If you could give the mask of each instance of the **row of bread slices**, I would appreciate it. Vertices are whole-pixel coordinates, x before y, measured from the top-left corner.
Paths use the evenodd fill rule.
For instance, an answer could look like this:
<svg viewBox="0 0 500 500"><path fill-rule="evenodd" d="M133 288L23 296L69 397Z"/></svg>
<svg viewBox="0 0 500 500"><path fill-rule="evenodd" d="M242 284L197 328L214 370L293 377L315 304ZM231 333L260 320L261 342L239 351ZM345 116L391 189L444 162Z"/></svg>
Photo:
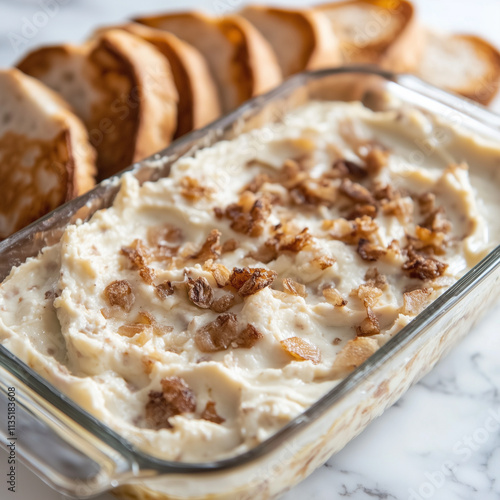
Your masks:
<svg viewBox="0 0 500 500"><path fill-rule="evenodd" d="M438 36L428 33L418 25L413 5L405 0L349 0L345 2L318 5L311 9L284 9L248 6L236 14L216 18L193 12L137 18L134 23L98 29L85 44L44 47L27 54L17 65L19 70L5 70L0 75L0 177L5 188L0 203L0 240L66 201L91 188L94 182L108 177L137 161L164 148L173 139L204 125L250 98L277 86L284 78L303 70L325 68L347 63L373 63L394 71L412 71L433 82L487 104L495 93L500 75L500 57L495 49L480 39L463 36Z"/></svg>

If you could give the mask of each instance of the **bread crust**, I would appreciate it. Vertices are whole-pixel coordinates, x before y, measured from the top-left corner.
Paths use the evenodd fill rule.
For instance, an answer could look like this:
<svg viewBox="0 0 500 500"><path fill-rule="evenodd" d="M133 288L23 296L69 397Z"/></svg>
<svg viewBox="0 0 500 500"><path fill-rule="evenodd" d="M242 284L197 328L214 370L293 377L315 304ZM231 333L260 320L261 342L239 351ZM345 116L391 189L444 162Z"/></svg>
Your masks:
<svg viewBox="0 0 500 500"><path fill-rule="evenodd" d="M241 36L241 65L246 67L251 85L247 91L241 93L240 104L244 102L248 99L264 93L272 89L281 83L282 79L281 71L274 52L265 38L247 21L240 16L234 15L230 15L216 21L220 29L225 33L228 38L234 35L235 32L239 32Z"/></svg>
<svg viewBox="0 0 500 500"><path fill-rule="evenodd" d="M482 38L475 35L465 34L456 34L451 37L464 40L475 46L478 52L482 54L482 58L487 62L488 70L483 76L480 81L471 82L471 85L465 88L459 88L454 91L466 97L476 101L484 105L488 105L494 98L497 94L500 86L500 52L488 42Z"/></svg>
<svg viewBox="0 0 500 500"><path fill-rule="evenodd" d="M41 48L27 55L17 66L24 72L41 80L63 96L86 125L92 143L97 151L98 179L105 179L133 163L166 147L174 134L177 122L177 93L168 62L156 49L142 39L122 30L109 30L94 37L82 46L63 45Z"/></svg>
<svg viewBox="0 0 500 500"><path fill-rule="evenodd" d="M318 5L316 9L331 16L342 9L358 6L365 9L372 7L381 9L365 25L360 26L359 43L353 43L348 40L342 39L341 34L337 33L340 39L342 51L345 63L365 63L376 64L386 69L401 72L414 70L422 53L424 46L424 37L420 26L417 20L414 6L408 0L346 0L344 1ZM380 36L371 42L363 43L363 35L378 30ZM389 22L396 22L392 34L387 30L385 24Z"/></svg>
<svg viewBox="0 0 500 500"><path fill-rule="evenodd" d="M197 129L216 119L222 113L216 87L205 60L198 50L171 33L136 23L129 23L115 28L122 29L136 35L155 46L169 61L179 98L177 116L178 117L175 138L179 137L192 130Z"/></svg>
<svg viewBox="0 0 500 500"><path fill-rule="evenodd" d="M338 66L342 63L342 57L340 49L340 45L337 36L333 32L327 18L321 12L310 9L303 9L302 13L308 20L313 30L313 36L315 40L314 48L306 65L305 70L312 70Z"/></svg>
<svg viewBox="0 0 500 500"><path fill-rule="evenodd" d="M475 35L438 33L430 30L425 31L426 41L425 50L415 74L432 84L478 102L483 105L488 105L497 94L500 84L500 52L487 41Z"/></svg>
<svg viewBox="0 0 500 500"><path fill-rule="evenodd" d="M72 112L67 104L55 93L38 81L14 69L0 70L0 86L2 98L7 105L2 106L2 123L0 127L0 175L5 194L0 200L0 240L6 237L66 202L94 187L95 165L95 153L89 142L87 133L83 124ZM9 103L14 103L11 110Z"/></svg>
<svg viewBox="0 0 500 500"><path fill-rule="evenodd" d="M216 18L194 11L171 14L163 14L135 19L138 22L151 27L169 31L186 42L196 47L205 57L217 87L223 112L229 111L253 96L258 95L278 85L282 81L281 72L275 54L265 39L253 26L240 16L234 15Z"/></svg>
<svg viewBox="0 0 500 500"><path fill-rule="evenodd" d="M425 43L425 36L424 31L417 18L417 14L413 5L407 1L401 1L400 7L400 11L405 22L401 30L395 39L386 49L382 55L379 64L385 69L397 72L413 72L417 66L424 49Z"/></svg>
<svg viewBox="0 0 500 500"><path fill-rule="evenodd" d="M139 102L136 125L134 147L131 157L134 163L166 147L170 142L174 134L177 124L177 105L178 95L168 61L154 48L137 36L118 30L109 30L100 37L96 50L102 47L119 58L133 83L132 93L136 93ZM115 173L113 166L110 173L106 177ZM126 162L123 167L128 166L131 162ZM121 142L126 138L120 137Z"/></svg>
<svg viewBox="0 0 500 500"><path fill-rule="evenodd" d="M311 9L296 9L274 8L252 5L244 8L239 14L255 26L268 41L277 55L281 70L284 77L306 70L312 70L339 65L342 60L338 41L332 30L327 18L321 12L317 12ZM279 32L281 26L295 31L295 43L297 47L297 53L291 54L296 48L288 43L290 38L283 40L282 36L287 34Z"/></svg>

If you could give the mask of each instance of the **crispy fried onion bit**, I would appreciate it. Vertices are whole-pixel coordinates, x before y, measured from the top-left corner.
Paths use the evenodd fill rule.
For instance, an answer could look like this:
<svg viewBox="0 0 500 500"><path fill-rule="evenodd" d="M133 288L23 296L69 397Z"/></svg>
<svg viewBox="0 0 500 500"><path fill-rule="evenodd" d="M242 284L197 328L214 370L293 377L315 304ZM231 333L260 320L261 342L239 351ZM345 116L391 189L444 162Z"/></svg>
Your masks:
<svg viewBox="0 0 500 500"><path fill-rule="evenodd" d="M148 248L144 244L141 239L135 239L130 246L126 246L121 248L121 254L125 256L129 261L132 267L133 268L140 269L146 266L150 262L151 258L151 254Z"/></svg>
<svg viewBox="0 0 500 500"><path fill-rule="evenodd" d="M334 161L332 168L331 176L341 178L346 177L350 177L353 179L360 179L364 178L368 176L368 172L364 165L345 159L341 158Z"/></svg>
<svg viewBox="0 0 500 500"><path fill-rule="evenodd" d="M336 261L333 257L325 255L319 255L313 259L312 264L318 267L322 270L324 270L332 266Z"/></svg>
<svg viewBox="0 0 500 500"><path fill-rule="evenodd" d="M136 239L130 246L121 248L121 254L127 257L133 269L137 269L142 280L147 284L153 286L158 297L163 300L168 296L173 294L174 290L170 282L166 281L157 285L154 282L156 275L155 270L147 265L154 258L156 258L156 254L151 252L149 248L146 247L140 239Z"/></svg>
<svg viewBox="0 0 500 500"><path fill-rule="evenodd" d="M206 309L210 308L214 299L213 291L208 281L205 277L200 277L194 280L192 278L188 278L188 281L187 285L188 289L188 296L191 302L201 308Z"/></svg>
<svg viewBox="0 0 500 500"><path fill-rule="evenodd" d="M197 347L203 352L215 352L225 350L230 347L237 348L251 348L263 335L252 324L247 324L245 328L241 329L239 327L236 315L229 313L225 313L220 315L213 321L198 329L195 335L195 342Z"/></svg>
<svg viewBox="0 0 500 500"><path fill-rule="evenodd" d="M307 340L297 337L291 337L280 341L280 343L284 350L296 360L301 361L312 361L313 364L318 364L321 360L321 354L318 347Z"/></svg>
<svg viewBox="0 0 500 500"><path fill-rule="evenodd" d="M149 400L145 408L146 423L148 427L155 429L172 428L169 419L174 416L185 413L193 413L196 408L196 398L194 393L183 379L179 377L174 376L166 378L161 381L162 391L151 391L149 394Z"/></svg>
<svg viewBox="0 0 500 500"><path fill-rule="evenodd" d="M257 237L262 235L267 220L271 212L271 203L268 197L264 196L257 198L253 192L246 191L241 194L238 203L234 203L227 206L225 210L218 208L215 209L216 216L220 218L224 217L228 218L231 222L230 226L234 231L248 235L252 237Z"/></svg>
<svg viewBox="0 0 500 500"><path fill-rule="evenodd" d="M225 419L219 415L218 414L215 407L215 402L213 401L207 401L205 408L202 413L200 418L217 424L221 424L225 422Z"/></svg>
<svg viewBox="0 0 500 500"><path fill-rule="evenodd" d="M432 293L432 290L428 288L420 288L404 293L403 295L404 299L403 312L404 314L414 316L420 313L424 308L428 300L429 295Z"/></svg>
<svg viewBox="0 0 500 500"><path fill-rule="evenodd" d="M393 216L400 218L405 221L409 221L413 213L413 203L410 198L402 196L404 194L395 189L390 185L378 186L374 191L374 196L378 202L384 215Z"/></svg>
<svg viewBox="0 0 500 500"><path fill-rule="evenodd" d="M376 244L372 243L368 240L364 238L360 238L358 244L357 248L357 252L363 260L370 261L376 261L382 256L386 254L386 249L383 247Z"/></svg>
<svg viewBox="0 0 500 500"><path fill-rule="evenodd" d="M327 286L322 291L323 295L327 302L331 304L336 307L342 307L347 304L347 300L344 299L341 294L336 288L332 286Z"/></svg>
<svg viewBox="0 0 500 500"><path fill-rule="evenodd" d="M342 138L353 150L356 154L365 160L366 168L372 173L376 173L388 163L389 152L385 146L374 139L363 138L360 132L352 121L348 119L345 119L339 125L339 133Z"/></svg>
<svg viewBox="0 0 500 500"><path fill-rule="evenodd" d="M297 159L289 159L285 160L278 176L271 177L267 174L259 174L246 186L246 190L256 193L267 183L279 183L289 191L291 200L295 205L320 205L331 206L337 201L339 189L335 180L340 178L349 182L342 182L340 192L355 200L359 200L360 195L363 203L373 203L373 199L364 187L356 183L352 183L350 179L361 179L379 172L387 163L389 153L371 143L369 149L364 142L363 150L369 152L360 154L365 164L359 164L349 160L341 158L336 160L329 171L316 178L310 175L310 162Z"/></svg>
<svg viewBox="0 0 500 500"><path fill-rule="evenodd" d="M306 227L297 234L287 234L280 232L277 233L275 237L276 247L279 252L288 251L296 253L303 250L312 244L312 236L309 232L309 229Z"/></svg>
<svg viewBox="0 0 500 500"><path fill-rule="evenodd" d="M383 185L376 183L372 190L368 191L362 186L347 182L343 184L344 193L356 203L347 217L351 220L364 215L375 217L380 210L385 215L397 217L407 222L411 219L413 212L413 202L400 191L395 189L390 185Z"/></svg>
<svg viewBox="0 0 500 500"><path fill-rule="evenodd" d="M356 327L356 332L358 336L371 336L380 333L380 327L378 319L372 309L382 294L383 293L381 289L371 284L362 284L352 293L357 296L362 302L366 310L367 316L360 325Z"/></svg>
<svg viewBox="0 0 500 500"><path fill-rule="evenodd" d="M331 173L314 178L309 175L311 164L308 158L285 159L280 171L277 176L271 177L267 174L259 174L246 186L246 190L257 193L265 183L277 183L282 185L289 192L292 203L299 205L323 205L330 206L337 200L337 188L331 179L337 177Z"/></svg>
<svg viewBox="0 0 500 500"><path fill-rule="evenodd" d="M168 281L166 281L155 286L155 289L156 293L161 300L163 300L174 293L174 289L171 282L167 280Z"/></svg>
<svg viewBox="0 0 500 500"><path fill-rule="evenodd" d="M141 311L134 322L122 325L118 329L119 334L130 338L145 333L153 333L156 335L161 335L172 332L173 328L172 326L162 325L157 322L153 315L145 311Z"/></svg>
<svg viewBox="0 0 500 500"><path fill-rule="evenodd" d="M104 291L104 295L110 307L114 307L116 306L127 312L130 311L135 301L135 297L130 284L127 280L116 280L109 284Z"/></svg>
<svg viewBox="0 0 500 500"><path fill-rule="evenodd" d="M332 239L339 240L347 244L359 244L359 239L364 239L369 240L371 236L378 228L377 222L367 215L354 220L348 220L341 218L331 220L325 219L322 225L323 229L329 231Z"/></svg>
<svg viewBox="0 0 500 500"><path fill-rule="evenodd" d="M416 250L424 251L440 255L445 253L445 249L449 241L449 234L452 227L450 221L446 219L443 207L436 207L436 196L432 193L428 192L415 197L420 209L420 213L424 218L422 222L416 226L415 233L415 237L407 236L411 247Z"/></svg>
<svg viewBox="0 0 500 500"><path fill-rule="evenodd" d="M213 290L208 281L205 277L200 277L196 279L189 278L187 284L187 291L189 300L197 306L203 309L211 309L215 312L220 313L225 312L233 306L235 302L235 297L230 293L224 295L217 298L216 299Z"/></svg>
<svg viewBox="0 0 500 500"><path fill-rule="evenodd" d="M216 229L211 230L206 239L199 250L195 253L190 256L191 259L200 260L204 262L210 259L214 260L218 259L221 253L221 248L220 241L221 233Z"/></svg>
<svg viewBox="0 0 500 500"><path fill-rule="evenodd" d="M181 195L188 200L193 201L197 201L203 198L207 198L215 191L211 188L201 185L197 179L189 176L184 176L180 181Z"/></svg>
<svg viewBox="0 0 500 500"><path fill-rule="evenodd" d="M346 178L342 180L339 189L340 192L354 202L359 203L371 205L375 205L376 201L371 192L366 188L359 183L353 182L349 179Z"/></svg>
<svg viewBox="0 0 500 500"><path fill-rule="evenodd" d="M365 274L365 280L367 285L376 287L383 290L387 287L387 280L386 276L380 273L377 268L369 268Z"/></svg>
<svg viewBox="0 0 500 500"><path fill-rule="evenodd" d="M229 278L229 283L238 291L239 295L243 297L252 295L271 285L278 274L274 271L261 268L234 268Z"/></svg>
<svg viewBox="0 0 500 500"><path fill-rule="evenodd" d="M222 248L222 253L232 252L238 248L238 243L235 239L231 238L230 238L223 243Z"/></svg>
<svg viewBox="0 0 500 500"><path fill-rule="evenodd" d="M356 337L355 339L349 340L336 357L332 368L340 374L343 374L351 372L369 358L378 348L378 344L375 339L372 339L368 337Z"/></svg>
<svg viewBox="0 0 500 500"><path fill-rule="evenodd" d="M444 254L449 241L449 234L451 230L451 224L445 217L443 208L439 207L428 214L421 224L416 226L415 230L416 238L410 237L408 238L412 247L416 250L421 250L440 255Z"/></svg>
<svg viewBox="0 0 500 500"><path fill-rule="evenodd" d="M213 301L211 306L211 310L217 313L222 313L227 311L236 303L236 298L231 294L226 294L218 298Z"/></svg>
<svg viewBox="0 0 500 500"><path fill-rule="evenodd" d="M223 288L228 284L230 275L231 275L231 271L227 267L222 264L214 263L212 259L210 259L204 262L203 269L211 273L216 283L218 288Z"/></svg>
<svg viewBox="0 0 500 500"><path fill-rule="evenodd" d="M417 252L411 247L407 249L407 259L402 268L410 277L422 280L431 280L443 275L448 265L431 257L429 257Z"/></svg>
<svg viewBox="0 0 500 500"><path fill-rule="evenodd" d="M282 252L288 252L297 253L312 246L313 238L307 227L296 234L290 234L278 228L274 236L270 237L257 251L252 254L252 257L266 263L276 259ZM332 265L336 261L325 256L317 261L317 265L323 269Z"/></svg>
<svg viewBox="0 0 500 500"><path fill-rule="evenodd" d="M338 197L338 190L334 182L325 175L318 178L312 178L305 172L301 171L300 166L295 162L291 160L287 160L284 164L282 170L282 175L285 177L286 181L282 183L289 191L292 202L296 205L309 205L316 206L320 205L329 206L333 206Z"/></svg>
<svg viewBox="0 0 500 500"><path fill-rule="evenodd" d="M351 207L349 213L344 217L349 220L352 220L366 216L373 218L377 217L378 210L377 206L368 204L360 203L356 203Z"/></svg>
<svg viewBox="0 0 500 500"><path fill-rule="evenodd" d="M436 209L436 198L435 194L430 192L426 192L416 197L419 206L420 212L424 216L428 215Z"/></svg>
<svg viewBox="0 0 500 500"><path fill-rule="evenodd" d="M286 293L293 295L299 296L304 298L307 297L307 293L305 285L297 282L289 278L285 278L282 283L283 283L283 288Z"/></svg>
<svg viewBox="0 0 500 500"><path fill-rule="evenodd" d="M359 337L365 336L371 336L380 333L380 327L378 319L370 307L366 307L367 317L362 321L360 325L356 327L356 332Z"/></svg>

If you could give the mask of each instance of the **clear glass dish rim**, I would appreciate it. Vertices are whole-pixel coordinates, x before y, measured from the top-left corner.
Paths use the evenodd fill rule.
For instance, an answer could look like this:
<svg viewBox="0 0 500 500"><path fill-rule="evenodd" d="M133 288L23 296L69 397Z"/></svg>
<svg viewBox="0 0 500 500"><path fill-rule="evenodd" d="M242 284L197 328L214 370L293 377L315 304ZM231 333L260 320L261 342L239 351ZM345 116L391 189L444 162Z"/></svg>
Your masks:
<svg viewBox="0 0 500 500"><path fill-rule="evenodd" d="M466 295L484 278L500 265L500 245L488 255L361 365L310 407L264 441L248 451L235 456L211 462L193 463L163 460L144 452L70 400L0 344L0 364L58 410L116 451L125 459L136 464L140 469L154 471L160 474L189 474L228 470L246 465L271 453L330 409L358 387L362 381L379 369L412 341L416 340L429 324L436 320ZM45 223L54 219L60 214L75 213L91 199L98 197L107 189L107 185L128 172L137 172L141 167L172 155L194 141L199 141L213 131L224 130L250 111L262 107L313 80L340 74L362 74L377 76L424 97L422 90L428 90L432 97L437 94L444 99L440 102L449 109L464 113L458 107L466 103L468 107L478 111L500 125L500 116L477 104L436 88L411 75L393 73L369 66L348 66L298 74L266 94L249 100L237 109L203 128L185 135L160 152L123 171L115 177L100 184L88 193L66 204L6 239L0 243L0 256L7 248L18 246L31 235L44 228ZM500 130L486 126L500 135Z"/></svg>

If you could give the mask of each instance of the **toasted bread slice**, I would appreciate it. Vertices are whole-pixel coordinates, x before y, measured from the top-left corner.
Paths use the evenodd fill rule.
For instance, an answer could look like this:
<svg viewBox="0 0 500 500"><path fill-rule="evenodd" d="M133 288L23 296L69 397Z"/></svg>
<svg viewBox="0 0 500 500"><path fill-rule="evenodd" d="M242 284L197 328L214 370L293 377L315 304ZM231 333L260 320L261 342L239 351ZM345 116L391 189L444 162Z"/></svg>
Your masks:
<svg viewBox="0 0 500 500"><path fill-rule="evenodd" d="M14 69L0 70L0 178L2 182L2 195L0 199L0 240L18 230L62 204L93 187L95 170L95 153L89 142L87 132L83 124L70 110L68 105L56 94L40 82Z"/></svg>
<svg viewBox="0 0 500 500"><path fill-rule="evenodd" d="M500 52L486 41L476 36L459 34L449 35L427 31L426 36L426 45L419 65L416 71L417 75L430 83L462 95L486 105L493 99L497 92L500 84Z"/></svg>
<svg viewBox="0 0 500 500"><path fill-rule="evenodd" d="M340 41L341 49L345 63L365 63L378 64L384 68L396 71L411 71L416 67L424 45L424 37L416 19L416 12L411 2L404 0L347 0L339 2L317 5L316 9L325 14L329 19L333 29Z"/></svg>
<svg viewBox="0 0 500 500"><path fill-rule="evenodd" d="M136 23L131 23L115 27L131 33L154 45L168 60L171 68L174 80L179 96L177 114L178 119L175 137L179 137L190 131L201 127L217 118L222 113L216 86L205 59L198 50L171 33Z"/></svg>
<svg viewBox="0 0 500 500"><path fill-rule="evenodd" d="M305 70L311 70L335 66L341 64L342 58L338 41L332 30L327 18L321 12L317 12L310 9L290 9L272 8L260 6L248 6L238 13L253 24L268 41L276 54L283 76L286 77Z"/></svg>
<svg viewBox="0 0 500 500"><path fill-rule="evenodd" d="M99 179L107 178L133 163L165 147L171 140L177 125L177 93L168 61L156 49L142 39L122 30L108 30L81 46L66 45L42 48L27 55L18 65L22 71L41 80L65 98L88 128L90 138L98 153L97 162Z"/></svg>
<svg viewBox="0 0 500 500"><path fill-rule="evenodd" d="M279 84L282 79L280 68L273 50L258 30L242 17L236 15L219 18L213 18L197 12L187 12L138 18L136 22L160 29L167 30L198 49L205 58L216 83L223 112L230 111L249 98L267 91Z"/></svg>

